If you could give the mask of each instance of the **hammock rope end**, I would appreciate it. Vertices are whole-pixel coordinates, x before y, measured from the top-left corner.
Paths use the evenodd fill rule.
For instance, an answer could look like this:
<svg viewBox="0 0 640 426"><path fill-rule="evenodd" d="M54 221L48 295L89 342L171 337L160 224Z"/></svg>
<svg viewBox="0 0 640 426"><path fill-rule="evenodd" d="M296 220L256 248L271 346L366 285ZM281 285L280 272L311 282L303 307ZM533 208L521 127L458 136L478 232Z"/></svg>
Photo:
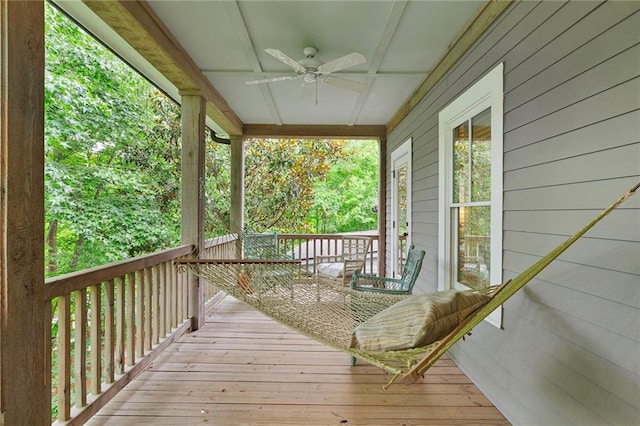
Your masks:
<svg viewBox="0 0 640 426"><path fill-rule="evenodd" d="M402 371L397 371L393 376L384 386L383 384L383 390L387 391L389 387L402 375Z"/></svg>

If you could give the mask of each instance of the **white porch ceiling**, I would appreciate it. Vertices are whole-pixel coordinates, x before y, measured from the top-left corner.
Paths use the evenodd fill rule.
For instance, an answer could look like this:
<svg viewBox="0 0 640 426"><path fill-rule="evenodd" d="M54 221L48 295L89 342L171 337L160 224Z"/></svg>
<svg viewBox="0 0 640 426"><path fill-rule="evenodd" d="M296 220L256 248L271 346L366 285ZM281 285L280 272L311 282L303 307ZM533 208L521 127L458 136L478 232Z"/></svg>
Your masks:
<svg viewBox="0 0 640 426"><path fill-rule="evenodd" d="M478 0L427 1L423 0L323 0L293 0L283 1L261 0L210 0L190 1L151 0L147 3L244 124L337 125L385 125L436 65L451 45L486 3ZM246 80L294 74L291 69L265 52L265 48L277 48L296 60L303 58L302 49L308 46L317 47L319 59L325 62L357 51L365 56L367 63L338 72L338 76L366 84L367 90L361 93L319 82L317 88L317 105L313 96L305 99L300 98L301 79L256 85L245 85ZM71 14L83 24L91 21L66 7ZM105 30L88 26L97 35ZM118 50L117 43L111 42L112 47ZM171 94L171 88L162 87Z"/></svg>

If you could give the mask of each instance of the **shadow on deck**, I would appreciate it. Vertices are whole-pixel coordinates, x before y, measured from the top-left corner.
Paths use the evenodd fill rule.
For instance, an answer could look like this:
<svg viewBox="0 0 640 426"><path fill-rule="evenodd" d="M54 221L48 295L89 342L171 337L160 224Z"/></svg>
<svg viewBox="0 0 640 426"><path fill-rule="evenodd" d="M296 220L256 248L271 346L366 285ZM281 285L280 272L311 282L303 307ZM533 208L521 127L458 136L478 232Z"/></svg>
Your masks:
<svg viewBox="0 0 640 426"><path fill-rule="evenodd" d="M142 373L91 419L88 425L189 425L193 424L248 425L321 425L342 424L375 425L480 424L501 425L508 424L506 419L450 359L444 357L429 369L423 380L409 386L401 383L393 385L388 391L381 390L389 377L378 368L365 365L350 366L348 355L320 344L273 321L233 298L227 297L209 313L205 326L196 332L185 335L172 345Z"/></svg>

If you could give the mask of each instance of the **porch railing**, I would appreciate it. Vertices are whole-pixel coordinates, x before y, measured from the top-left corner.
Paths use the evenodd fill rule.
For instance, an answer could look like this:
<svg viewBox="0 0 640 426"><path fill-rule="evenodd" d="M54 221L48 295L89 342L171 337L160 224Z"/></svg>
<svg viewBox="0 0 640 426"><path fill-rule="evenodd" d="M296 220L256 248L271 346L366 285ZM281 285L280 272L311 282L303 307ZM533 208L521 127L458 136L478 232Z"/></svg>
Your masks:
<svg viewBox="0 0 640 426"><path fill-rule="evenodd" d="M122 388L166 346L189 328L190 323L187 319L187 272L179 272L173 265L173 260L190 254L193 246L183 246L153 254L47 279L47 298L53 305L52 334L57 327L57 341L51 343L54 347L52 377L53 411L57 413L57 422L67 424L83 424Z"/></svg>
<svg viewBox="0 0 640 426"><path fill-rule="evenodd" d="M326 256L340 254L342 234L278 234L277 237L279 253L285 255L301 260L301 268L307 273L311 275L315 274L315 268L314 257L321 255ZM363 234L360 236L366 236L372 238L372 243L369 249L364 268L364 272L369 273L377 273L378 269L378 235ZM361 235L353 234L356 237Z"/></svg>

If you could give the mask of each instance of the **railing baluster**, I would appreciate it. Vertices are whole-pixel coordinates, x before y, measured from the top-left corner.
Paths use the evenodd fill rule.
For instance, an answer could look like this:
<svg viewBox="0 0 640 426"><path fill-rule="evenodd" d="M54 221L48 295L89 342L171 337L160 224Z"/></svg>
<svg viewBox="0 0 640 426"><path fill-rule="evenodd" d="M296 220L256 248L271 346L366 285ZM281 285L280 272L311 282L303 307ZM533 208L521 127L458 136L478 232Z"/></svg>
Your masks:
<svg viewBox="0 0 640 426"><path fill-rule="evenodd" d="M175 273L173 263L166 265L166 303L166 316L167 320L166 325L166 330L167 334L170 334L172 329L173 308L175 299L174 300L173 289L174 277Z"/></svg>
<svg viewBox="0 0 640 426"><path fill-rule="evenodd" d="M186 318L187 314L187 310L185 309L188 299L187 295L188 281L189 271L185 270L181 272L180 291L180 295L179 299L181 303L179 311L180 311L178 318L178 324L182 322Z"/></svg>
<svg viewBox="0 0 640 426"><path fill-rule="evenodd" d="M152 273L151 268L145 268L143 271L145 287L144 294L144 308L145 328L144 351L150 351L152 346L152 290L151 292L152 284Z"/></svg>
<svg viewBox="0 0 640 426"><path fill-rule="evenodd" d="M85 406L87 402L86 395L87 395L86 386L87 377L86 370L86 354L87 318L86 311L87 307L86 298L86 290L83 289L78 291L74 292L75 312L74 343L74 379L75 401L75 406L81 408Z"/></svg>
<svg viewBox="0 0 640 426"><path fill-rule="evenodd" d="M137 284L136 282L136 296L135 300L136 308L136 353L139 358L144 355L145 325L145 315L144 308L145 292L144 294L145 286L145 276L143 270L136 271Z"/></svg>
<svg viewBox="0 0 640 426"><path fill-rule="evenodd" d="M102 346L101 335L102 337L101 316L102 307L101 300L101 284L90 286L91 304L91 330L90 334L91 356L91 393L98 396L101 392L102 374Z"/></svg>
<svg viewBox="0 0 640 426"><path fill-rule="evenodd" d="M152 345L159 344L159 331L161 320L160 301L159 294L161 287L161 283L160 272L161 268L160 265L154 265L152 269L152 303L151 301L152 309Z"/></svg>
<svg viewBox="0 0 640 426"><path fill-rule="evenodd" d="M167 334L166 328L167 320L167 302L166 298L167 280L167 265L171 262L165 262L160 265L160 274L161 274L159 294L159 302L160 306L159 315L159 320L160 324L159 329L159 334L160 338L164 339Z"/></svg>
<svg viewBox="0 0 640 426"><path fill-rule="evenodd" d="M178 302L177 307L177 311L176 326L182 321L183 317L183 302L184 292L183 290L185 282L185 275L186 275L185 271L178 271L177 292L177 300Z"/></svg>
<svg viewBox="0 0 640 426"><path fill-rule="evenodd" d="M170 299L171 305L171 315L170 330L172 330L176 327L177 323L177 274L176 268L172 266L170 276L170 283L171 295Z"/></svg>
<svg viewBox="0 0 640 426"><path fill-rule="evenodd" d="M115 373L121 376L124 372L125 360L125 276L115 278L116 284L116 328Z"/></svg>
<svg viewBox="0 0 640 426"><path fill-rule="evenodd" d="M105 372L105 382L109 384L114 383L114 286L115 280L111 279L105 283L105 297L104 340L104 350Z"/></svg>
<svg viewBox="0 0 640 426"><path fill-rule="evenodd" d="M70 295L66 294L58 297L58 387L57 394L58 420L64 422L70 418L70 373L71 355L70 334L71 330L70 305Z"/></svg>
<svg viewBox="0 0 640 426"><path fill-rule="evenodd" d="M176 313L174 321L174 327L176 327L180 322L182 318L182 297L183 293L182 291L184 271L177 270L176 273Z"/></svg>
<svg viewBox="0 0 640 426"><path fill-rule="evenodd" d="M126 297L126 319L125 323L126 329L126 353L125 360L126 366L133 366L135 362L135 286L135 273L129 273L127 276L127 283L125 291Z"/></svg>

